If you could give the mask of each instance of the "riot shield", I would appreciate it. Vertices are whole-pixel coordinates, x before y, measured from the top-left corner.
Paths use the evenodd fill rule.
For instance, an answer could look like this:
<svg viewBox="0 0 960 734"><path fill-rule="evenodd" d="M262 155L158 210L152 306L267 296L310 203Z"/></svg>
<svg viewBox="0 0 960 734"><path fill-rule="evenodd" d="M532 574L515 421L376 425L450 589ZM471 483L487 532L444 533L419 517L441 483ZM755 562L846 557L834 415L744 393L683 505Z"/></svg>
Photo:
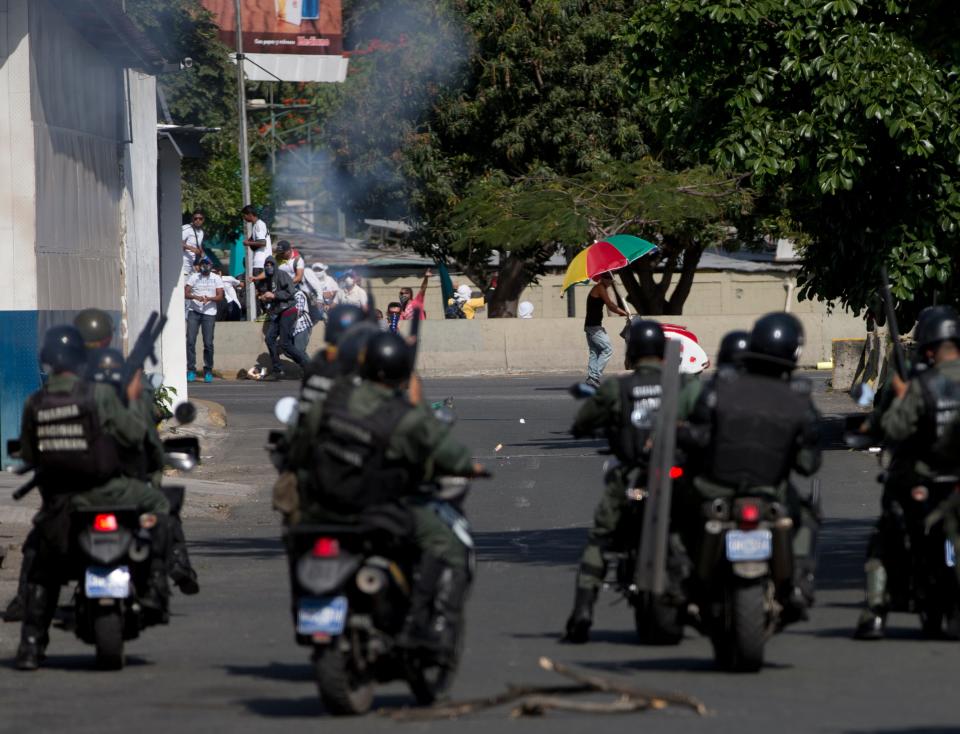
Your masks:
<svg viewBox="0 0 960 734"><path fill-rule="evenodd" d="M671 507L672 478L671 470L675 456L676 432L680 378L680 342L668 338L663 363L661 404L652 438L647 491L635 581L637 589L661 595L666 587L666 563Z"/></svg>

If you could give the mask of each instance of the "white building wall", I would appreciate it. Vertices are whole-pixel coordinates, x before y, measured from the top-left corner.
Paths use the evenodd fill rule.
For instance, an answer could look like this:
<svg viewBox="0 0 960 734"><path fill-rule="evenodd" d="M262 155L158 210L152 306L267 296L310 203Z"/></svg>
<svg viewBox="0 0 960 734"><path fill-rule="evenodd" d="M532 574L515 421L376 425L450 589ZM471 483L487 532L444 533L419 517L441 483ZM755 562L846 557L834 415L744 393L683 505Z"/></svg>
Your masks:
<svg viewBox="0 0 960 734"><path fill-rule="evenodd" d="M160 209L160 309L169 319L161 338L164 383L177 389L177 402L188 399L188 387L186 381L186 366L184 306L183 291L181 227L182 215L181 165L179 153L169 139L161 138L159 145L159 173L158 177Z"/></svg>
<svg viewBox="0 0 960 734"><path fill-rule="evenodd" d="M31 118L30 89L30 42L28 32L28 0L0 0L0 261L5 264L0 270L0 311L34 311L37 307L36 258L34 246L36 230L33 126Z"/></svg>

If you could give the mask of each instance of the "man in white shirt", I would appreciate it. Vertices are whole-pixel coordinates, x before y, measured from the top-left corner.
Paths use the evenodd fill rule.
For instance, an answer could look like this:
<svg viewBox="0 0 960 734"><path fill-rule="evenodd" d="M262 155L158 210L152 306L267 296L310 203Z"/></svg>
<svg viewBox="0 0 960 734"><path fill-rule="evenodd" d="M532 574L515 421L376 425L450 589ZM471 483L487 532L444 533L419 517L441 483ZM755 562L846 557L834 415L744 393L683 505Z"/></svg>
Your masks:
<svg viewBox="0 0 960 734"><path fill-rule="evenodd" d="M357 284L355 274L350 270L343 279L341 284L341 288L336 293L334 297L334 304L339 305L343 304L354 305L366 310L368 302L368 297L366 291Z"/></svg>
<svg viewBox="0 0 960 734"><path fill-rule="evenodd" d="M291 277L295 285L302 290L302 284L305 266L304 260L292 246L290 242L286 240L280 240L277 247L276 258L279 269L288 273Z"/></svg>
<svg viewBox="0 0 960 734"><path fill-rule="evenodd" d="M255 209L251 205L247 205L240 211L244 221L252 225L251 236L244 240L244 245L251 251L248 256L252 257L252 267L253 281L258 281L266 279L263 271L265 259L273 254L270 235L265 222L260 219Z"/></svg>
<svg viewBox="0 0 960 734"><path fill-rule="evenodd" d="M196 271L195 265L203 254L202 245L204 238L203 226L205 218L203 212L199 209L192 212L191 222L183 225L182 230L183 254L183 273L188 276Z"/></svg>
<svg viewBox="0 0 960 734"><path fill-rule="evenodd" d="M184 294L188 305L187 322L187 382L193 382L196 378L196 342L198 331L202 330L203 339L204 381L209 383L213 381L214 334L217 312L217 304L224 299L224 285L220 276L212 272L212 261L204 255L200 262L200 271L191 275L187 281Z"/></svg>

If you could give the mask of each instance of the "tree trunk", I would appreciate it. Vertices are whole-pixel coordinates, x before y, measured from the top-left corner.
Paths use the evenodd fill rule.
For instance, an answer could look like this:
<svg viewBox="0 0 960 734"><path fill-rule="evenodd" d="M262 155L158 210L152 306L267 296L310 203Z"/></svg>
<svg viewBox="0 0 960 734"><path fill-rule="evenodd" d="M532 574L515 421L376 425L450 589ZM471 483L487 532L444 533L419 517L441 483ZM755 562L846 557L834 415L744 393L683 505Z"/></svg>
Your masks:
<svg viewBox="0 0 960 734"><path fill-rule="evenodd" d="M683 263L680 270L680 277L672 294L668 299L667 295L675 273L679 255L671 254L663 263L663 272L658 280L655 276L655 267L658 263L654 259L647 257L636 261L626 268L618 271L627 293L627 299L638 313L644 315L680 315L691 290L696 270L702 256L703 248L693 243L679 241L672 244L670 248L673 252L683 252Z"/></svg>
<svg viewBox="0 0 960 734"><path fill-rule="evenodd" d="M488 318L515 318L517 314L518 303L520 295L529 283L529 277L522 261L507 254L501 262L496 289L487 304Z"/></svg>
<svg viewBox="0 0 960 734"><path fill-rule="evenodd" d="M680 278L673 293L666 304L665 314L680 315L691 290L695 274L703 252L703 246L691 245L684 252L684 259Z"/></svg>

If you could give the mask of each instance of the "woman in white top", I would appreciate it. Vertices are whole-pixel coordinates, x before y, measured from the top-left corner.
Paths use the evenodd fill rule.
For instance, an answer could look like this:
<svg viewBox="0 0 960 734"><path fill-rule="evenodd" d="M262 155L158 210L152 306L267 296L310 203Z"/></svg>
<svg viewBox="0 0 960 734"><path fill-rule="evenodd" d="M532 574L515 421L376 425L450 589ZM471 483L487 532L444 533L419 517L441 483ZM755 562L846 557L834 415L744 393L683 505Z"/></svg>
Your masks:
<svg viewBox="0 0 960 734"><path fill-rule="evenodd" d="M183 273L188 276L196 271L196 266L203 254L202 245L204 238L203 226L205 218L203 212L198 209L193 211L190 222L182 226L183 256Z"/></svg>

